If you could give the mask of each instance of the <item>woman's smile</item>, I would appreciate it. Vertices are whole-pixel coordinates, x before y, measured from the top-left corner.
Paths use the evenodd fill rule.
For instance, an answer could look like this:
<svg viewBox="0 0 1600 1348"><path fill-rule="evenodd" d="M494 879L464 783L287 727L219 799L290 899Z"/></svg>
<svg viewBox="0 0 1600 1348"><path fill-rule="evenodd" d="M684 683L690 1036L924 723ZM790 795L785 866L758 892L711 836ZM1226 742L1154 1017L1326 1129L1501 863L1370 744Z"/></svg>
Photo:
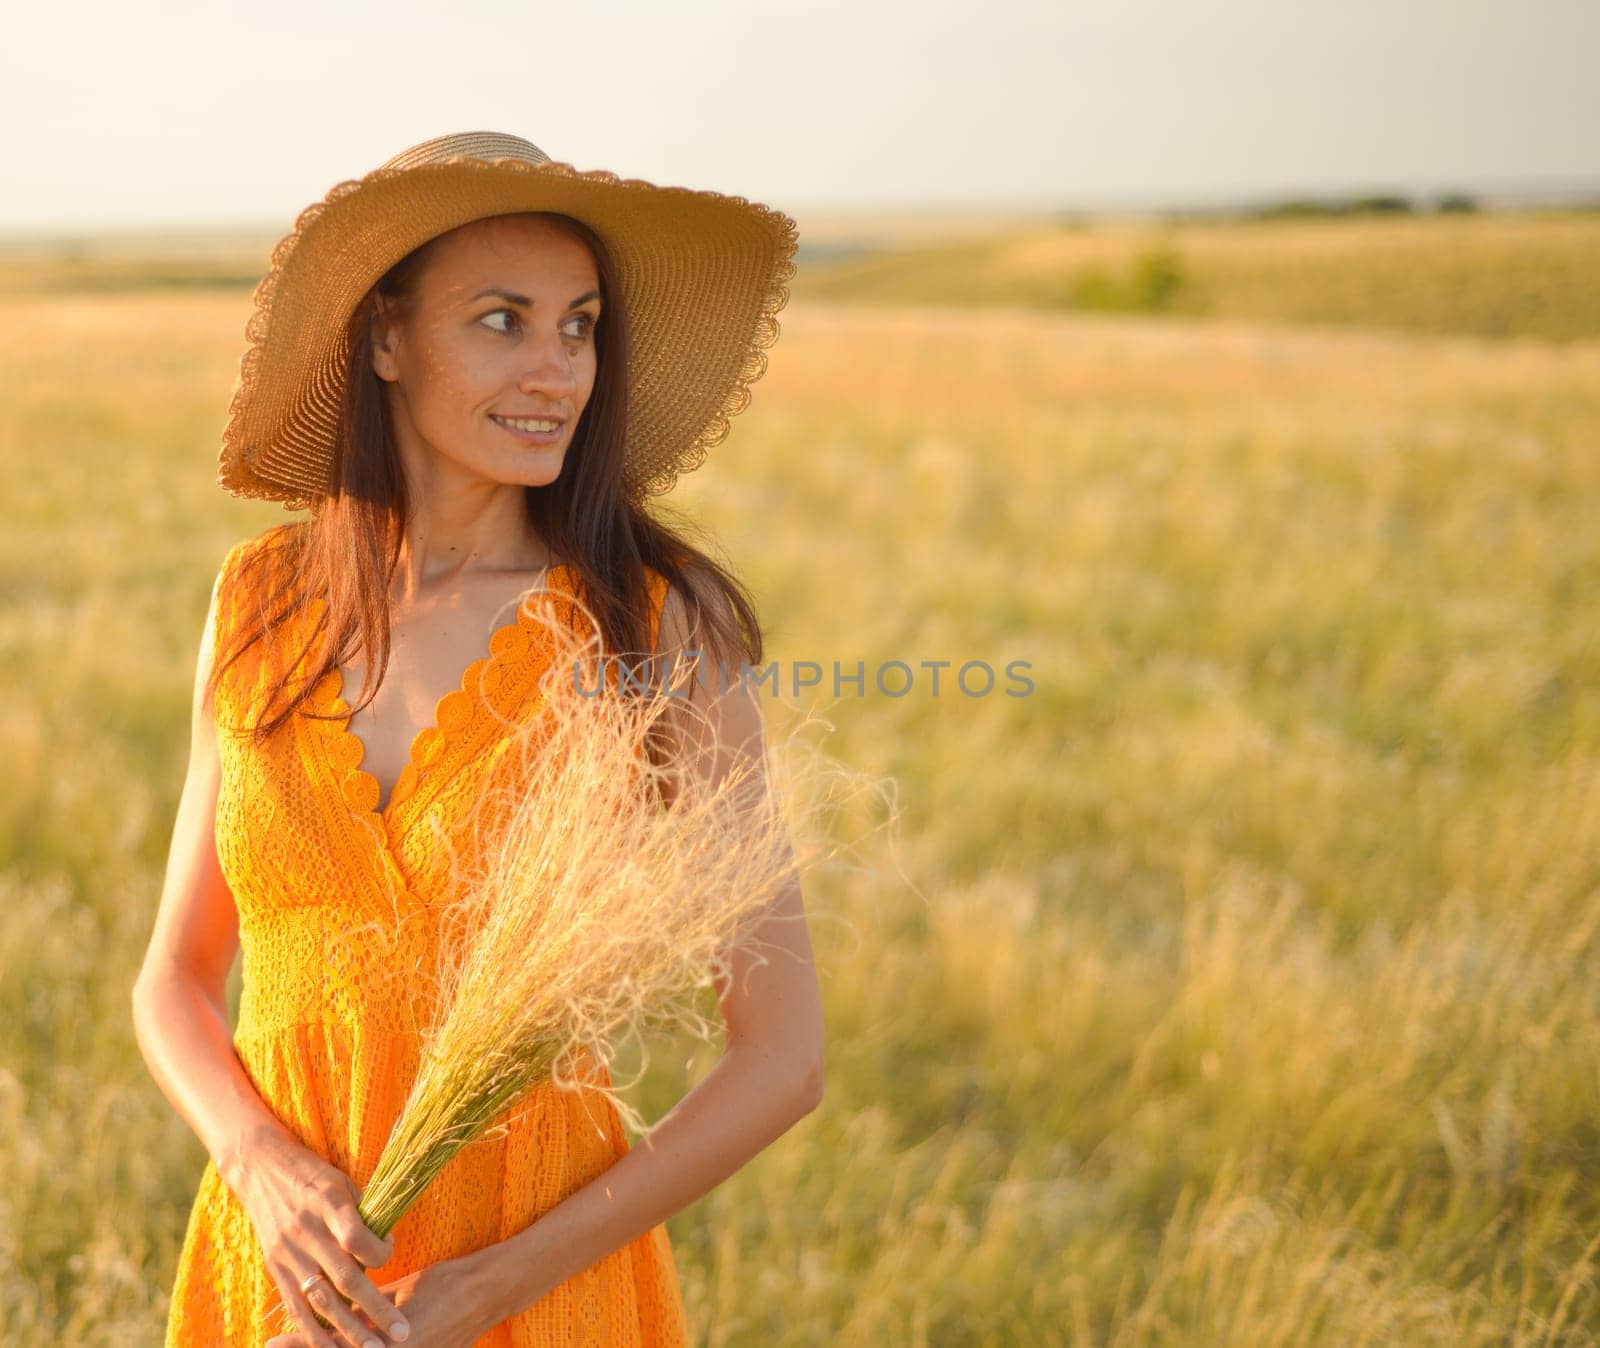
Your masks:
<svg viewBox="0 0 1600 1348"><path fill-rule="evenodd" d="M565 421L548 418L510 418L490 414L490 419L509 433L526 442L537 444L553 444L561 439L565 426Z"/></svg>

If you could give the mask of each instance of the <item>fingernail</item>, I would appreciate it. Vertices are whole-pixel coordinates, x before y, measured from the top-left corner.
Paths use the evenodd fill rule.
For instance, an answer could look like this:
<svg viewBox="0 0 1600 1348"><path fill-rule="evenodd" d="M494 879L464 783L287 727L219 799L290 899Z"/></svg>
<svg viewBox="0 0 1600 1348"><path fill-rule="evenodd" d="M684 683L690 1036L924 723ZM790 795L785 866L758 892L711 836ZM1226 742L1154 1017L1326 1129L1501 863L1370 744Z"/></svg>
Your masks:
<svg viewBox="0 0 1600 1348"><path fill-rule="evenodd" d="M373 1338L368 1338L363 1341L362 1348L385 1348L380 1340Z"/></svg>
<svg viewBox="0 0 1600 1348"><path fill-rule="evenodd" d="M403 1341L409 1337L409 1324L404 1321L397 1321L390 1328L389 1333L392 1338Z"/></svg>

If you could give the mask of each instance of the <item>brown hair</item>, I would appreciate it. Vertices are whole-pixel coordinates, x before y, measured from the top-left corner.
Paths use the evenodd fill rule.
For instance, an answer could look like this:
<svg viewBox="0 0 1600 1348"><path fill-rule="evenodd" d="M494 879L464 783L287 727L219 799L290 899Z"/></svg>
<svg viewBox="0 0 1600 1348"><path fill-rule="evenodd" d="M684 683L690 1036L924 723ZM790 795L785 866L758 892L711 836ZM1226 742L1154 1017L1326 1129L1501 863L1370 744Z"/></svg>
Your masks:
<svg viewBox="0 0 1600 1348"><path fill-rule="evenodd" d="M277 526L264 536L231 583L256 601L235 607L244 616L207 681L211 697L227 669L257 641L269 641L319 593L328 603L313 641L322 640L321 654L307 660L308 677L280 712L260 720L250 733L257 740L269 736L310 697L312 686L355 649L379 653L366 662L371 693L351 707L367 706L386 668L390 651L389 588L411 507L394 442L386 396L372 365L372 326L380 296L403 312L416 301L417 284L438 237L418 247L388 270L356 307L347 325L339 443L332 472L336 486L303 520ZM597 327L597 380L557 480L524 490L528 519L553 554L577 572L579 596L594 615L607 655L630 657L648 654L650 602L645 567L652 567L682 594L690 623L708 662L762 661L762 634L754 603L740 581L687 538L691 527L681 518L670 524L645 508L643 493L624 475L630 355L629 322L609 250L589 226L564 214L535 212L587 245L598 270L602 307Z"/></svg>

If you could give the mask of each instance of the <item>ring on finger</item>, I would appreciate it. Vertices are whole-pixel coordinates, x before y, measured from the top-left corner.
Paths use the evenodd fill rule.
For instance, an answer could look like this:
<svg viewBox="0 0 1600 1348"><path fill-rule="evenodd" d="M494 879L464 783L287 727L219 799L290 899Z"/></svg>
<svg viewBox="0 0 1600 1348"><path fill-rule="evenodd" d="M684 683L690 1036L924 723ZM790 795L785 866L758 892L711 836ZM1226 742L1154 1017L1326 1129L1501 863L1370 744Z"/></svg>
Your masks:
<svg viewBox="0 0 1600 1348"><path fill-rule="evenodd" d="M299 1289L302 1295L308 1295L312 1287L316 1285L319 1281L326 1280L327 1276L325 1272L319 1270L308 1276L299 1283Z"/></svg>

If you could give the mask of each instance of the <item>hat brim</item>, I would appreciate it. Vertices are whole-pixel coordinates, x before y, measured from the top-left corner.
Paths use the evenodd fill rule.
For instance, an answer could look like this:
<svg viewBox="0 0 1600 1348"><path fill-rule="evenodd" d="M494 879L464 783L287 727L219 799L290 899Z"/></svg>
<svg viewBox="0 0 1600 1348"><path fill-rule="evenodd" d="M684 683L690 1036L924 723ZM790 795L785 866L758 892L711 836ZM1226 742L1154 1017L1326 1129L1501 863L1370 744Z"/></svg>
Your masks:
<svg viewBox="0 0 1600 1348"><path fill-rule="evenodd" d="M795 268L796 224L789 216L741 197L622 178L606 170L581 171L564 162L463 156L402 169L386 167L337 185L298 216L294 231L280 240L257 290L219 457L218 485L238 496L278 500L291 509L306 508L328 494L340 419L341 386L348 357L347 319L368 289L394 264L422 243L476 219L526 210L566 213L594 228L613 255L632 336L625 472L629 489L655 495L704 462L709 449L727 437L730 420L749 404L751 387L764 373Z"/></svg>

